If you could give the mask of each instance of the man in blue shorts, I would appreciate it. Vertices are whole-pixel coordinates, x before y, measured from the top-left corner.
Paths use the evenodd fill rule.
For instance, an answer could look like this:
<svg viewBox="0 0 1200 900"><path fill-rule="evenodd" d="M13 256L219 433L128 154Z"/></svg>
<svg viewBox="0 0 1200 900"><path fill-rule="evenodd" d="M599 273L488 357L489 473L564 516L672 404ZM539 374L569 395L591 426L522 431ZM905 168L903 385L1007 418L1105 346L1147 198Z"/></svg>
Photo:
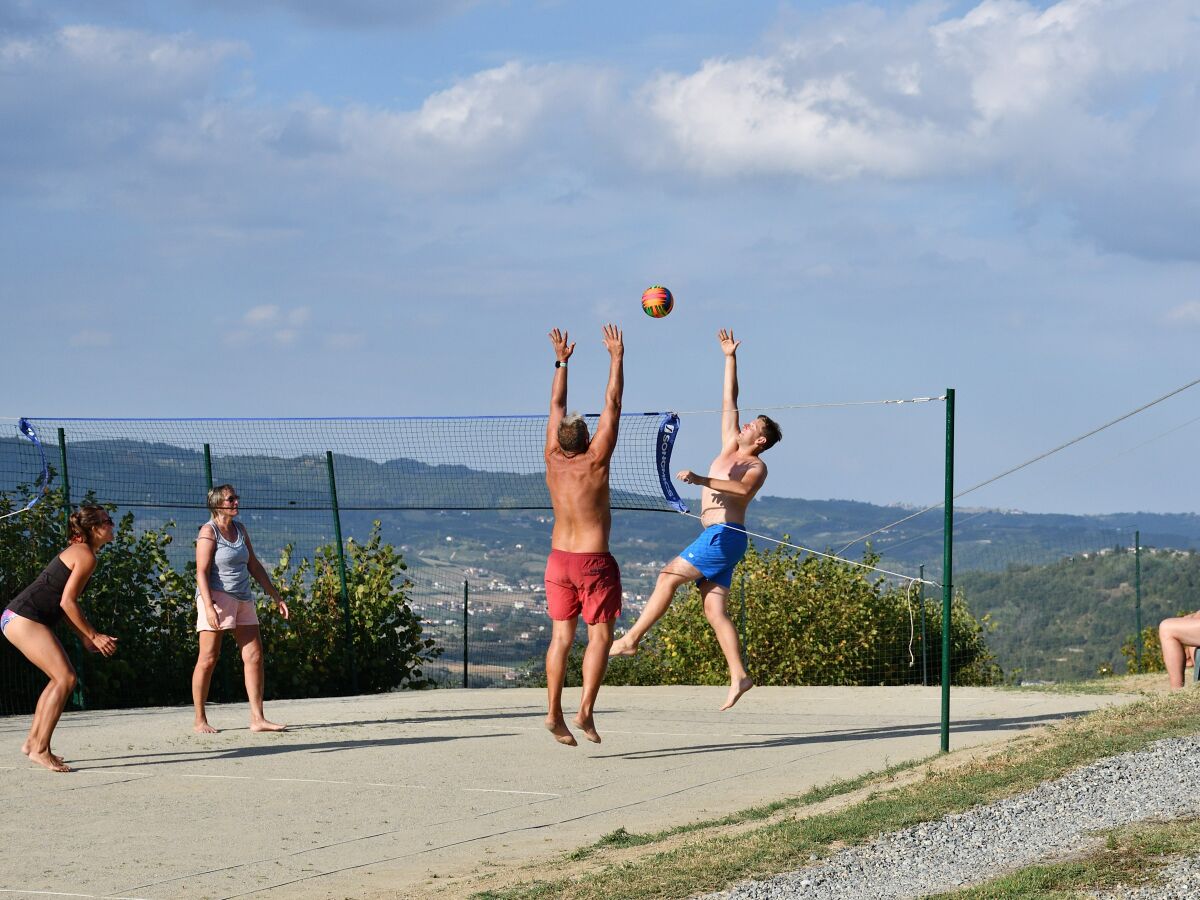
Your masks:
<svg viewBox="0 0 1200 900"><path fill-rule="evenodd" d="M677 588L686 583L697 582L704 604L704 610L730 668L730 688L722 710L730 709L753 684L742 663L737 632L727 613L726 604L734 570L746 551L748 541L744 523L748 504L765 482L768 471L759 456L782 438L780 426L767 416L760 416L741 427L737 407L738 391L736 353L741 341L736 341L731 330L721 329L717 335L725 357L722 417L722 451L712 462L707 477L686 469L676 475L682 482L702 485L701 522L706 528L699 537L661 571L653 592L637 621L610 649L610 655L635 655L642 638L667 611Z"/></svg>

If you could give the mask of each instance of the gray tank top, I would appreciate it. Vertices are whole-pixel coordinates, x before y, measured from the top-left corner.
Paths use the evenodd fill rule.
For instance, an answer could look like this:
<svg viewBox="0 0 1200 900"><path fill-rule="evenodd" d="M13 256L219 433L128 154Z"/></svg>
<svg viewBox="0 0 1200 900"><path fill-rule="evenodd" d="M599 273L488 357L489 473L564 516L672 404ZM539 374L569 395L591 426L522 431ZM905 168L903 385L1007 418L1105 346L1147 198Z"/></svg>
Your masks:
<svg viewBox="0 0 1200 900"><path fill-rule="evenodd" d="M208 582L210 591L220 591L231 595L242 601L253 601L250 583L250 575L248 570L249 552L244 531L239 523L233 522L237 535L236 540L231 542L224 537L214 521L210 520L207 524L214 534L216 541L215 555L208 572Z"/></svg>

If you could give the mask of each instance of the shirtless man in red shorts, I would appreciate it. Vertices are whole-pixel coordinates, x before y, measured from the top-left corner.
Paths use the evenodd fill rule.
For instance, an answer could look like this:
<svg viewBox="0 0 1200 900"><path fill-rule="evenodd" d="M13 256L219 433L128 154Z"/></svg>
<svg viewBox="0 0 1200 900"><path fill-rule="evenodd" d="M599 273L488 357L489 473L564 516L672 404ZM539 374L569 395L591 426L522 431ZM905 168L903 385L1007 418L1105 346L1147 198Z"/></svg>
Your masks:
<svg viewBox="0 0 1200 900"><path fill-rule="evenodd" d="M593 706L606 670L615 621L620 613L622 593L619 568L608 547L611 524L609 469L617 439L623 387L623 340L621 331L613 325L603 326L603 340L611 359L604 405L594 436L589 436L586 422L578 413L567 414L567 363L575 349L566 332L555 328L549 335L556 357L545 446L546 478L554 513L551 550L545 576L548 611L552 621L552 635L546 658L549 710L545 725L559 743L575 747L576 741L564 720L561 697L566 665L580 614L588 627L588 644L582 665L583 687L579 710L573 721L592 743L602 741L593 723Z"/></svg>

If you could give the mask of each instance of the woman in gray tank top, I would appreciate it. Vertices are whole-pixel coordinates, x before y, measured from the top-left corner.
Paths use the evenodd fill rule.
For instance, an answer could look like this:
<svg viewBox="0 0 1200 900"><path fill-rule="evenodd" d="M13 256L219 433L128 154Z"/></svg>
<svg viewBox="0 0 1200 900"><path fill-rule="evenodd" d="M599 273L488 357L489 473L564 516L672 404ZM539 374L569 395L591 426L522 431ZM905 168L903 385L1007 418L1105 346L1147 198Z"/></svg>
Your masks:
<svg viewBox="0 0 1200 900"><path fill-rule="evenodd" d="M207 721L205 707L213 672L220 654L223 632L232 630L242 657L247 695L249 700L251 731L281 731L287 727L266 719L263 708L264 665L260 632L251 585L252 577L273 600L279 613L287 620L289 614L288 607L272 583L267 572L255 555L248 535L236 518L240 510L239 499L232 485L223 484L208 491L207 502L212 518L199 529L196 548L197 578L197 630L199 634L199 654L192 680L192 690L195 712L194 730L201 734L218 732Z"/></svg>

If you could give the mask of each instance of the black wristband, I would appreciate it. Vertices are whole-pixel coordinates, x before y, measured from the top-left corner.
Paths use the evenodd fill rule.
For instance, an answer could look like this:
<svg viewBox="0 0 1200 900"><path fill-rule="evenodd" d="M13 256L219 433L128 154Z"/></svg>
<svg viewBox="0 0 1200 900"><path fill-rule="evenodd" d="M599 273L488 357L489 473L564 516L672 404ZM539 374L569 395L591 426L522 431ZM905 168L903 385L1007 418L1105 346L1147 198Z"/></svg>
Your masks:
<svg viewBox="0 0 1200 900"><path fill-rule="evenodd" d="M567 361L563 360L556 360L555 365L555 369L562 368L567 368Z"/></svg>

